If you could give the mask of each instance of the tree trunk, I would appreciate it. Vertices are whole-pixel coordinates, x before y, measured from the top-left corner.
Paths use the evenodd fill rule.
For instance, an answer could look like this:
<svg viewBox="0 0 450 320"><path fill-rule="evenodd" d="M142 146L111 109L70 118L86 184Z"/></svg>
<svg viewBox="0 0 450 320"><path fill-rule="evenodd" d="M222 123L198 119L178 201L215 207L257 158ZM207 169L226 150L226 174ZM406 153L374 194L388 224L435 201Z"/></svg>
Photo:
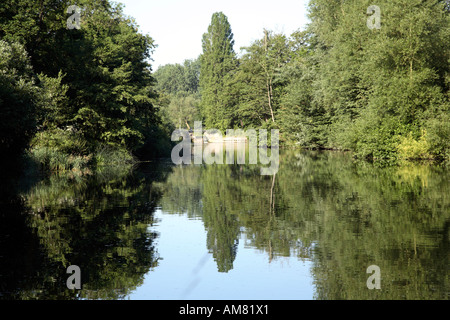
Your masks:
<svg viewBox="0 0 450 320"><path fill-rule="evenodd" d="M272 120L272 122L275 122L273 109L272 106L272 86L271 82L268 77L267 82L267 86L268 102L271 114Z"/></svg>
<svg viewBox="0 0 450 320"><path fill-rule="evenodd" d="M275 122L273 109L272 106L272 81L270 78L270 76L266 68L265 69L267 76L267 86L268 102L272 120L272 122ZM267 55L268 47L268 32L265 28L264 31L265 36L264 41L264 48Z"/></svg>

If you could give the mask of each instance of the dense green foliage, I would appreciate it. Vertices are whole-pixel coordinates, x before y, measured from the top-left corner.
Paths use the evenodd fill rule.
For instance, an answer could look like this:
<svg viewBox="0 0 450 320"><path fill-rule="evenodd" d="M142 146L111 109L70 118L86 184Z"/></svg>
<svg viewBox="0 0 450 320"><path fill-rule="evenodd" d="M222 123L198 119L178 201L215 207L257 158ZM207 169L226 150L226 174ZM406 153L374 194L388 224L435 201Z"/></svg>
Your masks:
<svg viewBox="0 0 450 320"><path fill-rule="evenodd" d="M159 98L157 103L160 109L163 119L168 119L164 122L171 124L173 128L183 128L192 129L194 121L201 120L199 108L200 100L199 86L200 70L200 59L194 60L185 60L183 65L177 64L170 64L160 67L154 74L156 81L155 89L159 92Z"/></svg>
<svg viewBox="0 0 450 320"><path fill-rule="evenodd" d="M237 59L233 48L234 44L233 35L228 19L222 12L213 14L207 33L203 34L202 41L203 53L201 56L201 68L199 84L202 97L201 104L201 111L204 121L204 125L208 128L213 128L225 131L226 129L233 128L235 124L235 105L232 82L233 80L233 70L235 70L237 65Z"/></svg>
<svg viewBox="0 0 450 320"><path fill-rule="evenodd" d="M200 75L201 111L205 126L222 130L240 127L279 128L284 145L295 145L306 148L327 148L353 151L356 157L370 159L449 159L450 124L449 120L450 58L450 15L445 1L409 1L405 0L383 1L377 3L381 10L381 29L369 28L367 22L371 17L366 13L371 2L358 0L342 1L310 0L309 15L311 22L304 31L298 31L288 36L265 30L263 37L243 49L239 59L233 49L233 33L224 13L214 13L207 33L203 37L203 50Z"/></svg>
<svg viewBox="0 0 450 320"><path fill-rule="evenodd" d="M449 8L445 1L425 0L384 0L377 3L381 11L381 25L377 30L367 26L369 1L339 1L311 0L309 4L310 23L305 30L286 35L263 29L262 38L244 47L238 55L234 49L234 35L227 17L223 12L214 13L207 31L202 38L203 51L199 58L161 67L153 74L149 61L156 46L151 36L140 34L135 21L124 15L121 5L99 0L81 0L73 3L81 8L79 29L68 29L67 4L62 1L48 0L33 2L22 0L8 0L0 3L0 75L1 149L3 154L19 154L25 149L40 163L53 169L81 168L97 161L96 153L106 148L128 162L133 154L146 157L170 153L170 135L174 128L192 128L194 121L202 120L206 129L264 128L280 130L284 145L318 149L327 148L353 151L356 157L368 159L433 159L448 160L450 156L450 28Z"/></svg>
<svg viewBox="0 0 450 320"><path fill-rule="evenodd" d="M135 21L123 14L121 6L108 1L88 0L73 3L81 8L79 29L69 29L66 24L70 16L66 2L49 0L37 2L21 0L11 0L0 3L0 22L2 86L1 98L2 132L2 148L25 149L32 138L29 148L33 156L45 166L55 161L57 165L50 165L51 169L74 167L68 157L76 158L79 164L87 159L96 160L95 154L107 148L118 154L130 154L156 146L155 137L162 141L166 140L160 114L154 104L156 96L149 58L155 46L152 37L138 33ZM14 113L25 115L18 118Z"/></svg>
<svg viewBox="0 0 450 320"><path fill-rule="evenodd" d="M36 126L36 122L34 116L36 108L36 97L38 94L38 90L29 60L23 47L18 43L10 45L4 41L0 41L0 82L0 114L1 118L0 125L0 151L2 155L10 153L16 155L20 153L28 144L33 135Z"/></svg>
<svg viewBox="0 0 450 320"><path fill-rule="evenodd" d="M324 125L322 129L326 134L322 142L324 147L344 148L354 150L358 156L369 158L426 158L443 156L443 152L425 144L434 139L439 140L448 146L449 121L441 122L446 128L439 130L431 125L435 119L444 119L449 113L449 66L450 50L449 43L450 35L448 27L450 23L449 12L444 9L444 1L381 1L377 3L381 10L381 28L372 30L366 26L368 1L339 1L335 2L315 0L310 3L311 31L315 47L312 106L320 106ZM413 146L423 140L423 148Z"/></svg>

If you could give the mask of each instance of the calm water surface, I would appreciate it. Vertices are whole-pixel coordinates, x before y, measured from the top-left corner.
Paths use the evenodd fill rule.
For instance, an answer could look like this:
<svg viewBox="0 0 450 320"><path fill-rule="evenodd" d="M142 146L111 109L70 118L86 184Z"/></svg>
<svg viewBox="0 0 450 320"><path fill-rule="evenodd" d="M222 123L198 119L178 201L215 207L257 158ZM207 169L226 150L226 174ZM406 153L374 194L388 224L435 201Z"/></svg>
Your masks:
<svg viewBox="0 0 450 320"><path fill-rule="evenodd" d="M94 173L54 175L46 178L6 176L1 182L0 269L0 299L244 299L293 300L326 299L449 299L450 207L450 175L448 169L425 164L410 164L386 167L367 163L355 163L349 155L340 153L288 151L281 154L278 174L261 177L259 165L203 165L173 166L170 160L144 164L133 170L106 170ZM66 268L74 264L81 268L82 290L68 290ZM369 290L366 283L369 276L366 271L370 265L379 265L381 272L381 290Z"/></svg>

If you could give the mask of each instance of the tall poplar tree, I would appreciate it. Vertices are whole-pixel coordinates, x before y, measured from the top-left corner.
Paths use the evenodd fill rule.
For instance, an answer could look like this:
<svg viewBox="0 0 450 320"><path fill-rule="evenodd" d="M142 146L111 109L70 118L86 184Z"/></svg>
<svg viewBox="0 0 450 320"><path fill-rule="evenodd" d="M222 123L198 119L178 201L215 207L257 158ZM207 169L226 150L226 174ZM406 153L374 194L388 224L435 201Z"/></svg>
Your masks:
<svg viewBox="0 0 450 320"><path fill-rule="evenodd" d="M231 27L225 14L219 12L213 14L210 26L208 28L208 32L203 35L202 43L203 51L201 58L200 87L202 96L201 107L202 115L204 119L204 125L208 128L213 128L223 130L233 127L234 123L234 105L232 79L232 71L236 69L237 61L233 47L234 43Z"/></svg>

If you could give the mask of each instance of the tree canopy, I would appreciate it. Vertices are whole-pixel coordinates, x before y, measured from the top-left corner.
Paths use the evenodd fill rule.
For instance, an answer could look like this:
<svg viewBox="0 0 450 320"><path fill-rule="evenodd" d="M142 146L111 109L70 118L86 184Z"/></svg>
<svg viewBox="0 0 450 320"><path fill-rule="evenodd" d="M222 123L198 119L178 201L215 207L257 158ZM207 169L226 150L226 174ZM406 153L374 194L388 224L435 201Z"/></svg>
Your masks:
<svg viewBox="0 0 450 320"><path fill-rule="evenodd" d="M65 3L60 1L46 0L38 2L11 0L0 3L0 37L2 41L2 54L7 54L8 48L24 48L14 50L16 56L12 64L17 75L10 86L22 78L37 87L33 99L25 97L32 88L24 89L12 95L7 92L1 96L2 103L1 112L7 114L11 108L28 110L23 118L17 117L6 125L17 128L31 126L31 119L35 122L31 129L15 134L18 141L24 141L24 135L30 140L30 132L35 131L30 147L35 151L44 149L71 155L87 156L103 146L134 153L147 144L163 125L154 101L157 97L150 59L155 46L153 39L147 35L139 34L136 21L123 13L122 6L108 1L88 0L77 3L80 9L80 28L69 29L66 21L71 16ZM17 107L13 105L13 96L20 95L29 102ZM14 57L10 54L1 65L5 77L11 68L7 62ZM28 61L28 67L18 67ZM63 141L72 141L63 147ZM16 146L29 147L22 143ZM10 91L6 85L1 88Z"/></svg>

